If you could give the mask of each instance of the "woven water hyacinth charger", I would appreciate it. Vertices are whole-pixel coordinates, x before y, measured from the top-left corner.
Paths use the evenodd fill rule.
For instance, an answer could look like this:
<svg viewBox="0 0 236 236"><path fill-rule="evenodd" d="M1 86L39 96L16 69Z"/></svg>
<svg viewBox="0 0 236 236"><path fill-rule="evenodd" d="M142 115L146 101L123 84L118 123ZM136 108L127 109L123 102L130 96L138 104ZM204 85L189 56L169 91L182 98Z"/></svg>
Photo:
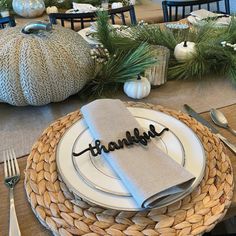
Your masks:
<svg viewBox="0 0 236 236"><path fill-rule="evenodd" d="M216 224L223 218L230 205L233 194L233 176L231 162L224 152L224 148L218 138L214 135L205 127L184 113L168 109L155 105L140 103L128 102L127 106L151 109L160 111L175 117L191 128L198 136L204 147L207 159L205 173L204 177L198 187L190 194L181 200L164 208L135 212L121 211L104 208L94 204L89 203L80 198L76 198L69 191L58 175L55 152L56 152L57 145L65 131L74 123L83 117L79 110L57 120L46 129L33 147L28 159L25 174L25 187L28 199L35 214L43 225L53 232L54 235L85 235L89 236L100 235L114 235L118 236L125 235L148 235L152 236L157 235L169 236L180 235L200 235L213 229Z"/></svg>

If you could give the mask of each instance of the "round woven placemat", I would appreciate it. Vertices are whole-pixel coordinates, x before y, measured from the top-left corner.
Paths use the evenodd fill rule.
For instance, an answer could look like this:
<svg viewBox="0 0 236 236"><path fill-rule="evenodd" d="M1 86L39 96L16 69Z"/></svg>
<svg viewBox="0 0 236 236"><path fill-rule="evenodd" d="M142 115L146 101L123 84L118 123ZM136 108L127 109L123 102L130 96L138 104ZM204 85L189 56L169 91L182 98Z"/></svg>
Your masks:
<svg viewBox="0 0 236 236"><path fill-rule="evenodd" d="M75 198L68 190L66 186L58 176L55 153L58 143L61 137L70 126L82 117L80 111L76 111L65 116L57 120L46 129L33 147L28 159L25 174L25 187L28 199L35 214L43 225L52 231L54 235L85 235L89 236L100 235L133 235L137 236L142 235L163 235L167 236L182 235L200 235L212 229L224 216L230 204L233 193L233 178L231 162L224 152L223 146L217 137L195 120L183 113L168 109L155 105L140 103L128 102L127 106L147 108L161 111L175 117L183 122L190 127L198 136L202 142L207 156L207 163L204 177L199 186L190 194L180 201L163 208L136 212L119 211L110 209L106 209L97 205L89 203L79 198Z"/></svg>

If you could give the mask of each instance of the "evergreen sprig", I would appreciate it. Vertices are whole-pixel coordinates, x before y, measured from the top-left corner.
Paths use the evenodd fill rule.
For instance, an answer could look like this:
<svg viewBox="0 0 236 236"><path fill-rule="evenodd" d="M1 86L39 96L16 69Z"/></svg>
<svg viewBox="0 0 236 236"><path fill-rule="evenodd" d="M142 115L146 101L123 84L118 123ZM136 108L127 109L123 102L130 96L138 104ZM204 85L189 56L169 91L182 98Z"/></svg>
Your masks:
<svg viewBox="0 0 236 236"><path fill-rule="evenodd" d="M106 62L98 66L94 78L86 85L82 91L86 95L90 95L101 96L106 91L113 91L121 84L130 79L135 77L156 62L151 53L151 45L159 45L164 46L170 49L171 55L169 64L168 79L187 79L196 77L200 79L209 74L226 75L236 81L236 52L230 47L223 47L221 42L226 41L232 44L236 44L236 21L233 17L228 27L218 27L212 22L208 22L201 26L195 27L189 30L174 31L162 26L146 25L133 26L126 29L123 33L113 29L108 25L108 13L98 12L98 31L96 35L97 38L109 52L110 56ZM178 62L174 56L174 50L177 44L185 40L195 42L196 51L191 58L183 62Z"/></svg>
<svg viewBox="0 0 236 236"><path fill-rule="evenodd" d="M189 60L185 62L179 63L170 67L169 74L170 78L184 78L184 79L196 77L197 78L201 78L206 75L209 74L224 75L229 76L232 80L236 81L236 68L235 64L236 58L236 52L232 48L224 47L220 44L224 41L235 43L236 35L234 30L236 30L234 20L232 20L232 26L226 27L217 27L211 22L203 26L197 28L189 34L189 40L196 42L196 52L194 56Z"/></svg>
<svg viewBox="0 0 236 236"><path fill-rule="evenodd" d="M138 41L143 41L148 43L152 45L161 45L166 47L170 49L174 49L175 45L177 44L177 40L172 32L172 31L163 29L159 26L155 25L152 26L148 25L144 25L142 26L138 26L134 27L131 31L132 38L133 38Z"/></svg>
<svg viewBox="0 0 236 236"><path fill-rule="evenodd" d="M114 45L111 42L111 28L108 23L109 17L108 13L104 11L98 11L97 14L98 19L97 22L97 32L95 35L95 36L98 40L109 52L110 53L114 53L115 49Z"/></svg>
<svg viewBox="0 0 236 236"><path fill-rule="evenodd" d="M109 17L106 11L102 11L97 13L98 18L97 21L97 32L95 36L104 49L108 49L109 55L104 63L96 64L96 68L94 78L87 84L85 86L80 93L85 97L92 96L99 97L103 96L107 92L112 92L118 88L122 84L128 80L136 78L138 74L144 72L145 70L156 62L148 44L144 42L135 40L127 36L128 30L124 35L121 31L117 31L108 23Z"/></svg>
<svg viewBox="0 0 236 236"><path fill-rule="evenodd" d="M224 41L234 44L236 43L236 19L232 17L230 25L225 27L218 27L212 20L200 26L194 27L188 31L184 30L171 30L164 26L146 25L142 26L138 26L131 28L130 33L132 39L137 42L145 42L151 45L161 45L170 49L171 55L169 64L168 77L170 79L187 79L195 77L200 79L209 73L218 75L222 74L227 75L236 82L236 51L229 47L223 47L221 43ZM174 49L177 44L185 40L197 43L196 44L196 51L193 57L184 62L178 62L174 56Z"/></svg>
<svg viewBox="0 0 236 236"><path fill-rule="evenodd" d="M85 96L90 96L101 97L106 91L112 92L118 88L120 84L122 84L128 80L137 77L137 75L141 73L146 69L155 63L156 61L152 56L150 51L150 47L145 43L141 45L136 49L127 51L118 49L115 54L110 57L106 63L101 65L101 66L97 71L95 75L93 80L92 80L82 89L81 93Z"/></svg>
<svg viewBox="0 0 236 236"><path fill-rule="evenodd" d="M143 43L142 41L138 41L134 39L131 37L129 29L123 26L122 28L117 29L108 23L109 21L109 16L107 12L105 11L101 11L97 13L98 18L97 23L97 33L95 33L95 36L102 45L111 53L115 53L116 50L128 50L132 49L134 50L138 47Z"/></svg>

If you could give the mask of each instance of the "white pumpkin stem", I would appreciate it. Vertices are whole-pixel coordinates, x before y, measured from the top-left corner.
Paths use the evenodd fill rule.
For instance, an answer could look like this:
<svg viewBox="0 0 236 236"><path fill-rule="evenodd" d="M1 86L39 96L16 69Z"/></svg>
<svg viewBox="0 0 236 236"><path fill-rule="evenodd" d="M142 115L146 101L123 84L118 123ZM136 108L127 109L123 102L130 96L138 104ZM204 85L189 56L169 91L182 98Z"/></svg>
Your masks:
<svg viewBox="0 0 236 236"><path fill-rule="evenodd" d="M141 76L139 75L138 74L137 80L141 80Z"/></svg>
<svg viewBox="0 0 236 236"><path fill-rule="evenodd" d="M187 47L188 45L187 46L187 41L184 41L183 47Z"/></svg>

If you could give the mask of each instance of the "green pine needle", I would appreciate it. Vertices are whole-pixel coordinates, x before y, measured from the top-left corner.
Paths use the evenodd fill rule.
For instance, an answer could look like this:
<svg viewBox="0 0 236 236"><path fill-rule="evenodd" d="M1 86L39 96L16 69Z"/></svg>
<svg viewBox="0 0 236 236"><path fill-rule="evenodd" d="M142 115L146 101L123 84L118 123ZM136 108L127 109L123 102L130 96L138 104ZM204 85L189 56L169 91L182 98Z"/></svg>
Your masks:
<svg viewBox="0 0 236 236"><path fill-rule="evenodd" d="M203 25L186 30L173 31L164 26L150 25L140 25L127 28L124 33L111 29L108 23L108 15L101 11L98 15L98 30L97 37L104 47L108 49L110 56L106 64L101 65L96 72L93 80L88 83L83 90L84 95L89 95L102 96L105 91L113 91L118 88L120 84L130 79L134 78L156 62L151 54L150 45L159 45L164 46L170 49L171 57L169 62L168 79L185 79L196 78L201 79L208 74L225 75L231 78L236 84L236 52L230 46L223 47L221 42L225 41L235 45L236 41L236 19L232 17L231 24L227 27L218 27L211 21ZM184 40L197 43L195 46L196 50L191 58L184 62L177 62L174 56L174 50L176 45Z"/></svg>
<svg viewBox="0 0 236 236"><path fill-rule="evenodd" d="M170 49L174 49L174 48L177 43L177 41L174 35L171 31L166 29L162 29L160 26L154 25L145 25L141 26L137 26L132 29L131 33L133 38L138 41L145 42L146 42L152 45L161 45L166 47Z"/></svg>
<svg viewBox="0 0 236 236"><path fill-rule="evenodd" d="M206 75L211 73L219 75L220 74L225 74L236 81L236 68L235 64L236 58L236 51L229 47L223 47L221 44L222 41L230 42L232 44L236 44L236 19L233 18L229 27L218 27L211 21L201 26L195 27L186 33L186 29L178 32L169 30L164 27L154 26L149 26L137 27L133 31L133 37L138 41L143 41L153 45L161 45L169 48L171 52L171 56L169 64L168 79L177 79L202 78ZM177 62L174 56L174 47L180 42L185 40L197 43L196 44L196 51L192 58L184 62Z"/></svg>
<svg viewBox="0 0 236 236"><path fill-rule="evenodd" d="M97 24L98 30L95 36L98 40L110 53L114 54L116 50L126 50L135 49L140 46L140 45L143 42L139 42L133 39L129 36L124 36L124 34L118 30L114 28L113 27L113 26L109 24L109 18L108 13L104 11L101 11L96 14L98 15ZM125 27L122 32L126 31ZM129 31L127 28L127 33L129 33Z"/></svg>
<svg viewBox="0 0 236 236"><path fill-rule="evenodd" d="M102 64L97 64L96 71L93 79L84 87L80 93L84 97L94 96L95 97L100 97L104 95L107 91L112 92L118 88L125 82L130 79L138 77L136 76L144 71L156 62L153 55L149 45L141 41L138 41L130 37L130 28L122 29L122 31L114 29L108 22L109 18L107 12L100 11L102 12L98 12L97 26L98 30L95 36L98 40L109 53L109 56L106 62Z"/></svg>
<svg viewBox="0 0 236 236"><path fill-rule="evenodd" d="M91 95L96 97L102 95L106 91L113 91L117 89L119 85L119 83L123 83L130 79L135 78L146 69L157 62L152 56L150 48L147 44L142 44L135 50L124 51L118 50L115 55L109 58L106 64L102 65L102 67L97 73L92 81L86 85L82 91L83 95Z"/></svg>
<svg viewBox="0 0 236 236"><path fill-rule="evenodd" d="M105 11L99 11L97 14L98 17L97 22L97 32L95 35L99 42L104 45L104 46L110 53L114 53L115 49L115 48L110 39L110 29L108 21L109 19L108 13Z"/></svg>

